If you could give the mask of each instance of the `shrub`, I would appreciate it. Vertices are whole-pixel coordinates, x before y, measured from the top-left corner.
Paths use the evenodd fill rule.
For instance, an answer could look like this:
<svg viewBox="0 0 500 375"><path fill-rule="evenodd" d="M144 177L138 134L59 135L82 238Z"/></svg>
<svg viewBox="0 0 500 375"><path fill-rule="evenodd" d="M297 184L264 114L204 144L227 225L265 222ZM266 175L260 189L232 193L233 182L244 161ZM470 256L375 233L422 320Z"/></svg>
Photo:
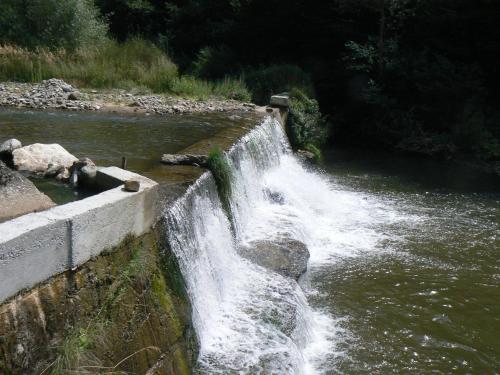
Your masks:
<svg viewBox="0 0 500 375"><path fill-rule="evenodd" d="M287 129L293 148L307 148L314 153L326 142L328 135L328 124L325 117L320 113L318 104L316 100L310 98L298 89L293 89L290 94L289 107L290 110L287 119Z"/></svg>
<svg viewBox="0 0 500 375"><path fill-rule="evenodd" d="M105 42L108 29L106 24L102 19L92 0L1 0L0 5L0 43L12 43L30 48L41 47L50 48L54 50L61 48L72 50L99 45Z"/></svg>
<svg viewBox="0 0 500 375"><path fill-rule="evenodd" d="M310 78L302 69L294 65L282 64L280 65L274 65L246 71L245 76L245 81L247 85L252 93L252 98L254 102L260 105L268 104L271 96L283 92L288 92L293 88L297 88L313 98L314 90Z"/></svg>

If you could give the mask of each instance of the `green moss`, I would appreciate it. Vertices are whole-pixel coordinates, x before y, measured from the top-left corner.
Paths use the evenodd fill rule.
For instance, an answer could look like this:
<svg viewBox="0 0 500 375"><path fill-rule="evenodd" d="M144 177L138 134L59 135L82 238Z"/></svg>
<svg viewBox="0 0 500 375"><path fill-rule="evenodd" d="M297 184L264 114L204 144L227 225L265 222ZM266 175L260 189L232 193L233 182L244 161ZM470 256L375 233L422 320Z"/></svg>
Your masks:
<svg viewBox="0 0 500 375"><path fill-rule="evenodd" d="M320 164L323 160L323 158L322 151L317 147L312 144L309 143L304 146L304 149L314 154L314 161L316 164Z"/></svg>
<svg viewBox="0 0 500 375"><path fill-rule="evenodd" d="M230 209L230 205L232 174L231 168L227 159L223 151L219 148L214 148L209 152L207 163L209 168L213 175L216 182L217 187L221 201L225 210L229 213Z"/></svg>

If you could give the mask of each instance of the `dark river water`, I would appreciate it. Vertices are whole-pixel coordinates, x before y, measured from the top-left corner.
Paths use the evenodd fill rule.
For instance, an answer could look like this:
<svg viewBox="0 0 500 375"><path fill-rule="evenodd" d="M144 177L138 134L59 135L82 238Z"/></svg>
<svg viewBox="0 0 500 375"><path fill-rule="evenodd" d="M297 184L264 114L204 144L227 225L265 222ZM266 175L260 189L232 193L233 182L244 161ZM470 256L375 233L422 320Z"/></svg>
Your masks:
<svg viewBox="0 0 500 375"><path fill-rule="evenodd" d="M461 166L440 162L383 154L366 153L362 150L337 150L326 155L325 170L333 188L345 203L340 215L335 254L329 258L313 260L305 284L313 290L309 298L313 306L329 313L335 320L335 354L329 358L326 372L334 374L500 374L500 180Z"/></svg>

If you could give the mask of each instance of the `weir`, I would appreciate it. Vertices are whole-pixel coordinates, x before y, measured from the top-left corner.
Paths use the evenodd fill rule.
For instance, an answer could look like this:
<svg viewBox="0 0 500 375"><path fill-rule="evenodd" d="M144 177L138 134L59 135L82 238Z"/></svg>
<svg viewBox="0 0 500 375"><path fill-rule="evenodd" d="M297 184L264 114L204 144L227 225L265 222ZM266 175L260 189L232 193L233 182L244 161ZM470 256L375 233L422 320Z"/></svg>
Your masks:
<svg viewBox="0 0 500 375"><path fill-rule="evenodd" d="M186 194L165 211L165 225L171 248L178 257L193 307L193 322L199 342L200 350L196 369L198 373L263 373L296 374L314 373L314 363L321 351L328 351L327 343L318 351L318 343L325 339L318 324L324 321L311 310L300 287L292 278L286 277L244 259L244 246L256 240L278 240L284 237L300 237L300 233L294 233L286 222L276 222L266 227L255 225L261 211L270 206L280 206L270 198L265 178L266 174L274 169L279 169L283 158L293 157L280 122L269 116L258 126L233 145L226 155L226 160L232 173L229 212L224 209L214 180L210 173L206 173L190 188Z"/></svg>
<svg viewBox="0 0 500 375"><path fill-rule="evenodd" d="M167 297L182 284L168 276L178 264L191 306L191 319L196 337L196 350L189 344L190 326L185 321L189 314L179 320L170 308L157 315L168 317L167 329L173 323L177 334L161 342L161 348L167 348L173 340L181 340L183 347L180 357L160 356L162 349L143 363L141 368L177 368L170 373L183 373L188 365L196 373L235 373L248 374L263 373L304 374L315 373L331 349L330 336L336 326L329 318L309 306L303 290L294 278L261 266L249 260L246 252L259 246L296 240L313 250L311 240L314 216L302 218L300 205L304 187L286 179L294 178L306 181L315 178L292 153L278 112L257 116L253 125L225 129L212 138L200 142L183 151L204 154L217 145L225 150L224 160L230 171L230 193L225 198L221 196L211 172L188 166L161 167L161 173L167 173L160 186L153 185L146 201L156 200L144 221L150 227L161 217L153 232L166 239L159 242L160 252L156 262L165 279ZM14 335L20 310L30 307L33 292L46 296L46 287L62 282L66 283L102 258L101 251L110 249L99 245L74 266L83 265L73 276L66 274L19 295L0 308L5 324L0 326L0 334L11 331L8 350L27 341ZM44 312L53 297L44 297L36 309L50 321L53 313ZM23 323L24 331L31 331L41 323ZM153 286L146 284L142 293L157 295ZM84 238L75 232L81 227L73 225L69 238ZM9 358L12 364L23 359L22 353ZM139 235L148 231L145 227L133 233ZM76 295L81 289L81 282L76 282ZM120 255L119 247L109 253ZM171 262L171 252L176 255L176 262ZM92 256L97 257L88 264L84 263ZM44 279L32 280L26 287ZM184 303L180 292L177 303ZM185 335L179 337L182 325ZM44 336L38 340L48 340L50 336ZM75 202L84 205L86 200ZM63 269L51 271L56 274Z"/></svg>

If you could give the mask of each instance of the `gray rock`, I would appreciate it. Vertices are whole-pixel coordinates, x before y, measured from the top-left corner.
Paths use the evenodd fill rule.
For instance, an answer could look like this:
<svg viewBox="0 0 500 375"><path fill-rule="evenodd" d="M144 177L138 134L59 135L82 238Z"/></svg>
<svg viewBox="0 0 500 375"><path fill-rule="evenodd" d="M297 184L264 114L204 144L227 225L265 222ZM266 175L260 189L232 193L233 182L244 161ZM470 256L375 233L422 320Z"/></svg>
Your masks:
<svg viewBox="0 0 500 375"><path fill-rule="evenodd" d="M300 148L297 152L297 155L305 160L309 162L315 162L315 156L312 152L305 150L301 150Z"/></svg>
<svg viewBox="0 0 500 375"><path fill-rule="evenodd" d="M71 185L76 186L77 184L89 187L93 187L95 183L95 180L97 172L97 168L95 164L91 159L87 158L82 158L75 162L74 162L69 171L71 176Z"/></svg>
<svg viewBox="0 0 500 375"><path fill-rule="evenodd" d="M75 91L76 92L71 92L67 97L67 99L72 101L76 100L80 100L81 98L81 94L79 92Z"/></svg>
<svg viewBox="0 0 500 375"><path fill-rule="evenodd" d="M55 206L54 202L47 196L39 191L31 181L19 173L8 168L4 163L0 161L0 222L8 220L27 213L44 210L49 208Z"/></svg>
<svg viewBox="0 0 500 375"><path fill-rule="evenodd" d="M41 144L38 143L19 148L13 151L13 164L15 168L22 171L26 171L34 173L45 173L49 166L49 164L57 164L68 168L78 159L58 144Z"/></svg>
<svg viewBox="0 0 500 375"><path fill-rule="evenodd" d="M203 166L203 167L207 166L207 156L203 155L179 154L163 154L161 161L163 164L174 165L192 165Z"/></svg>
<svg viewBox="0 0 500 375"><path fill-rule="evenodd" d="M68 182L70 178L70 174L68 169L66 168L64 168L60 173L55 176L55 178L57 181L64 182Z"/></svg>
<svg viewBox="0 0 500 375"><path fill-rule="evenodd" d="M127 191L131 192L135 192L139 191L140 187L140 182L136 180L126 180L124 183L124 189Z"/></svg>
<svg viewBox="0 0 500 375"><path fill-rule="evenodd" d="M22 147L22 145L20 141L16 139L13 138L8 140L4 142L0 145L0 154L12 154L13 151L17 149Z"/></svg>
<svg viewBox="0 0 500 375"><path fill-rule="evenodd" d="M305 244L297 240L285 238L272 241L268 240L254 241L247 245L239 248L239 252L241 256L263 267L270 269L284 276L298 280L303 273L307 270L307 265L310 254Z"/></svg>

